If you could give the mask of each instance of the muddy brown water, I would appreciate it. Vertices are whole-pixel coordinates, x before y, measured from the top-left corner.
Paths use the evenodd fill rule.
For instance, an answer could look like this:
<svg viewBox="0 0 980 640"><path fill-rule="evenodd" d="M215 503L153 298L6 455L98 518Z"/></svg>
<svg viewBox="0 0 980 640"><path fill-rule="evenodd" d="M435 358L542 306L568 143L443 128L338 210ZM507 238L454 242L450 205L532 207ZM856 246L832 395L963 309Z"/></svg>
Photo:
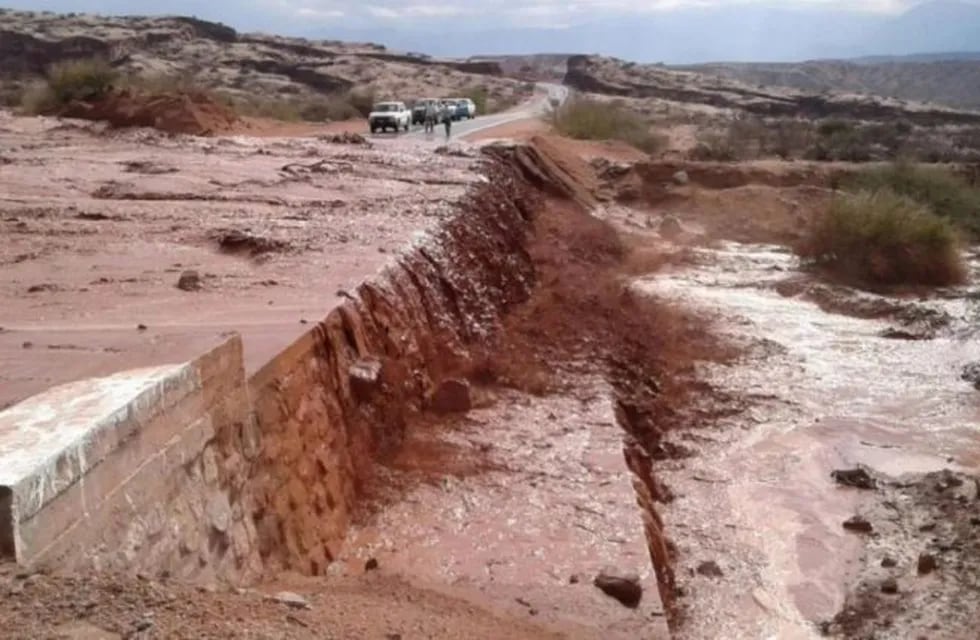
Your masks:
<svg viewBox="0 0 980 640"><path fill-rule="evenodd" d="M796 259L782 248L732 243L699 251L697 265L642 279L635 287L719 317L718 328L748 350L735 366L705 365L704 374L720 388L751 400L750 409L717 428L689 436L698 444L699 455L660 472L679 498L663 514L680 552L678 574L686 576L686 603L691 613L684 635L694 638L820 638L817 624L839 612L862 549L862 541L840 525L857 510L862 493L834 486L830 471L863 464L890 476L948 468L976 472L980 467L980 414L977 392L958 378L963 365L980 359L975 327L977 304L957 295L921 304L951 314L953 323L934 340L898 341L878 336L890 323L827 313L800 297L782 297L773 286L797 270ZM717 562L724 576L712 577L699 575L695 568L707 561Z"/></svg>
<svg viewBox="0 0 980 640"><path fill-rule="evenodd" d="M577 382L572 393L537 397L510 390L494 391L492 401L459 419L411 429L405 449L386 467L376 511L352 531L344 553L348 572L358 572L370 558L376 559L382 571L394 572L418 584L451 586L454 594L493 604L552 626L573 638L666 638L666 628L628 469L624 463L622 433L613 416L610 388L599 378L585 378ZM594 577L605 566L640 575L645 594L637 609L626 608L591 585Z"/></svg>
<svg viewBox="0 0 980 640"><path fill-rule="evenodd" d="M803 297L781 296L776 285L799 274L794 256L779 247L730 243L696 250L698 260L636 280L633 288L719 319L715 328L746 351L735 364L704 364L702 374L720 391L748 400L747 409L711 428L677 434L695 457L658 463L657 473L677 498L663 510L668 534L679 550L676 571L684 591L685 624L674 635L693 638L820 638L819 624L839 612L859 567L864 542L840 525L860 509L864 494L834 485L830 471L863 464L889 476L946 469L980 470L980 425L976 392L958 377L963 365L980 359L980 344L973 338L977 306L960 292L917 304L949 314L954 321L933 340L907 341L879 337L893 323L825 312ZM542 397L500 390L466 417L413 428L404 452L384 468L375 510L353 530L340 565L346 573L362 573L368 560L421 586L441 586L543 622L576 638L655 638L668 636L638 512L622 454L622 434L614 419L608 386L598 378L585 378L568 387L572 392ZM625 609L590 585L595 572L607 565L642 575L645 597L638 610ZM714 562L722 575L705 569Z"/></svg>

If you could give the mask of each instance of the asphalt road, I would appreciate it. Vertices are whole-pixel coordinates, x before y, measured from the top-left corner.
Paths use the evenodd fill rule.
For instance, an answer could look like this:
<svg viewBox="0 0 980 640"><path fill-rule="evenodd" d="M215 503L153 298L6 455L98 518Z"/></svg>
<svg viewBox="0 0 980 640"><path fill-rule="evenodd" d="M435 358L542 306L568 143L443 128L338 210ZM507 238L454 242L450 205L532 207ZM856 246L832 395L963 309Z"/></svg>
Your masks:
<svg viewBox="0 0 980 640"><path fill-rule="evenodd" d="M547 114L551 109L550 100L555 97L561 104L568 98L568 88L561 85L545 83L538 83L537 87L541 95L532 101L514 109L501 113L490 115L478 116L474 119L453 122L451 130L451 138L454 139L483 130L511 123L517 121L540 117ZM414 127L409 136L424 138L427 137L421 126ZM435 137L443 137L443 128L440 124L436 130Z"/></svg>

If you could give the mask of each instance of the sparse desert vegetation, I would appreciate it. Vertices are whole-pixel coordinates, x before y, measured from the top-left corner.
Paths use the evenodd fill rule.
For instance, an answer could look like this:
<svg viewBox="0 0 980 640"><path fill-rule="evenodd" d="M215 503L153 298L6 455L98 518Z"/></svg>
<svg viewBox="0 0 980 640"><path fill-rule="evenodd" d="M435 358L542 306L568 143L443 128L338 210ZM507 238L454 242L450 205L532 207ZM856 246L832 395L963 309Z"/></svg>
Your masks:
<svg viewBox="0 0 980 640"><path fill-rule="evenodd" d="M243 114L289 120L344 120L358 114L366 115L375 99L411 100L427 97L475 96L482 99L486 113L509 108L530 96L527 81L504 77L497 62L440 61L425 57L388 52L381 44L350 43L239 33L227 26L193 18L121 16L64 15L0 10L4 64L0 66L0 102L6 105L23 105L28 112L54 112L66 96L52 96L47 87L49 70L61 63L81 60L86 69L71 69L72 73L83 71L94 84L76 88L87 89L98 85L92 59L102 60L117 77L117 87L150 93L184 90L211 93Z"/></svg>
<svg viewBox="0 0 980 640"><path fill-rule="evenodd" d="M284 121L330 122L364 117L369 113L376 97L375 89L369 86L315 96L281 94L272 96L243 94L224 90L209 89L187 74L119 74L103 58L87 58L50 65L43 80L34 81L21 95L19 105L22 112L34 115L49 115L58 113L73 102L93 103L105 98L114 90L120 90L147 97L193 93L230 107L240 116L268 118Z"/></svg>
<svg viewBox="0 0 980 640"><path fill-rule="evenodd" d="M914 125L903 119L883 122L869 122L848 118L830 118L815 120L800 118L769 118L741 115L727 121L721 119L700 128L696 145L689 152L690 159L720 161L741 161L768 158L801 160L858 162L889 161L904 159L921 162L971 162L980 160L980 126L927 127Z"/></svg>
<svg viewBox="0 0 980 640"><path fill-rule="evenodd" d="M21 100L21 106L28 113L34 114L51 113L74 101L94 101L105 97L113 88L120 75L102 58L88 58L55 63L48 68L43 81L34 82L24 93Z"/></svg>
<svg viewBox="0 0 980 640"><path fill-rule="evenodd" d="M768 158L774 159L861 162L896 160L906 158L923 162L980 162L980 113L928 104L919 104L882 97L759 86L689 71L678 71L659 65L644 65L595 56L571 56L565 83L585 94L623 101L631 110L647 118L653 126L662 129L686 126L691 129L671 150L694 160L738 161Z"/></svg>
<svg viewBox="0 0 980 640"><path fill-rule="evenodd" d="M858 172L846 182L845 186L850 189L872 191L889 190L909 198L928 208L932 213L948 221L969 235L973 240L980 239L980 190L945 167L900 162L882 167L874 167Z"/></svg>
<svg viewBox="0 0 980 640"><path fill-rule="evenodd" d="M621 140L649 153L653 153L663 149L666 145L665 137L652 131L647 121L624 105L615 101L609 102L586 98L574 98L555 110L552 115L552 123L556 130L572 138L587 140Z"/></svg>
<svg viewBox="0 0 980 640"><path fill-rule="evenodd" d="M837 275L848 280L876 285L947 285L961 282L966 274L959 251L959 239L955 227L947 220L935 214L927 205L887 188L840 194L815 225L799 248L800 257L813 264L827 268Z"/></svg>

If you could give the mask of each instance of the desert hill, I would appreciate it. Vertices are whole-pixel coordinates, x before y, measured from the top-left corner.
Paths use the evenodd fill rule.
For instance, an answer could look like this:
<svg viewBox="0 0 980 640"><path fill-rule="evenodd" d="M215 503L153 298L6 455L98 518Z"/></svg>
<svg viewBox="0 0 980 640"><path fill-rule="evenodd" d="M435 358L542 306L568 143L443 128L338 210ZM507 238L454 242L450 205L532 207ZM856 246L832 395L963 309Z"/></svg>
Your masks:
<svg viewBox="0 0 980 640"><path fill-rule="evenodd" d="M723 63L677 67L681 70L691 70L720 76L756 85L789 87L812 92L820 92L833 90L872 94L916 101L930 101L957 107L980 108L980 54L959 54L955 60L950 54L917 55L911 59L872 58L852 61L811 61L800 63Z"/></svg>
<svg viewBox="0 0 980 640"><path fill-rule="evenodd" d="M433 59L425 56L393 53L376 44L309 40L260 34L244 34L224 25L186 17L113 17L0 10L0 82L4 87L4 102L15 104L24 88L55 62L90 57L106 58L122 74L161 79L170 83L191 83L198 87L217 90L237 100L247 102L264 101L301 104L323 96L336 95L355 89L375 93L380 97L408 100L421 97L481 93L492 105L505 106L518 100L528 89L526 83L503 77L499 65L492 62L470 62Z"/></svg>

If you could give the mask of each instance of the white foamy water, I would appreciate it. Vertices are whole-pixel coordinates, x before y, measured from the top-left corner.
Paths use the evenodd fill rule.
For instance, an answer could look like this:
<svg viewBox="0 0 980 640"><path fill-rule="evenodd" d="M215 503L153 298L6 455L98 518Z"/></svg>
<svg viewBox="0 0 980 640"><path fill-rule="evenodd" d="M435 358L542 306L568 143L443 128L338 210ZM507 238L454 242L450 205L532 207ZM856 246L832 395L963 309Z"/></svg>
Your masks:
<svg viewBox="0 0 980 640"><path fill-rule="evenodd" d="M954 321L933 340L903 341L878 336L891 323L828 313L802 298L781 296L772 286L796 270L796 258L777 247L728 243L717 249L704 249L700 264L639 280L637 288L720 318L716 328L739 343L753 345L737 365L707 365L706 376L721 389L753 400L749 410L725 421L721 428L693 434L708 441L700 456L663 475L681 497L667 509L667 523L680 549L683 572L711 559L719 563L726 575L718 580L699 576L690 579L693 620L689 635L698 638L820 638L816 623L833 617L844 600L846 578L861 549L860 539L842 530L841 523L853 514L862 496L856 491L838 487L829 479L831 470L864 464L889 475L952 468L980 470L980 393L959 378L963 365L980 360L980 340L975 339L978 302L957 297L920 303L951 315Z"/></svg>

